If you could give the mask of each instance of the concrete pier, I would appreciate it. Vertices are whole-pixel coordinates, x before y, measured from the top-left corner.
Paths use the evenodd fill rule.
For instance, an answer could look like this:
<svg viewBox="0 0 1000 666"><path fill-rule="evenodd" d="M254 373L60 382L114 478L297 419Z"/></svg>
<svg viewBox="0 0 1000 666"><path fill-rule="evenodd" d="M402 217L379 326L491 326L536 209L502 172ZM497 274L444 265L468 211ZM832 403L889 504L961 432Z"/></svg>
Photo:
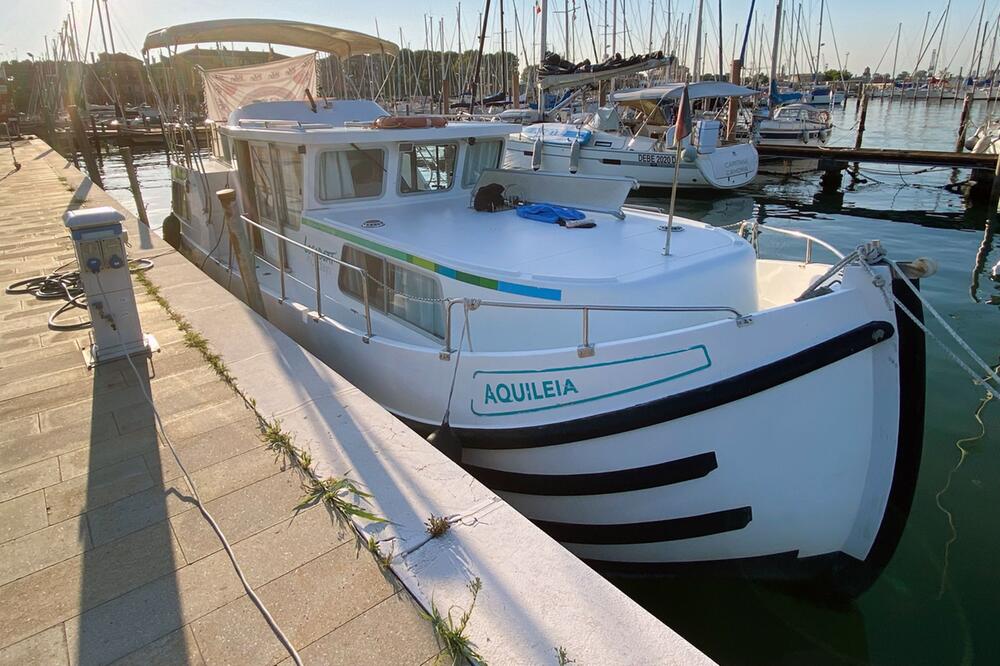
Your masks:
<svg viewBox="0 0 1000 666"><path fill-rule="evenodd" d="M139 378L123 360L87 371L81 353L88 331L53 332L46 322L59 303L26 296L0 295L0 664L209 663L275 664L288 657L245 593L218 539L196 507L179 467L154 427L153 412L139 388L148 387L170 438L257 592L308 664L451 664L426 613L458 616L471 607L470 582L482 585L464 633L485 662L496 664L557 664L561 653L577 664L710 663L700 652L563 549L481 484L129 217L130 257L152 257L155 267L134 280L142 324L163 346ZM13 174L9 150L0 155L0 284L47 273L74 258L60 216L68 208L114 205L110 198L46 145L33 139L15 146L22 169ZM389 523L357 517L346 523L321 502L298 508L310 478L261 440L262 423L278 427L308 455L317 479L349 477L373 497L351 499ZM450 529L435 539L425 525L431 516L443 517ZM378 558L365 545L378 544Z"/></svg>

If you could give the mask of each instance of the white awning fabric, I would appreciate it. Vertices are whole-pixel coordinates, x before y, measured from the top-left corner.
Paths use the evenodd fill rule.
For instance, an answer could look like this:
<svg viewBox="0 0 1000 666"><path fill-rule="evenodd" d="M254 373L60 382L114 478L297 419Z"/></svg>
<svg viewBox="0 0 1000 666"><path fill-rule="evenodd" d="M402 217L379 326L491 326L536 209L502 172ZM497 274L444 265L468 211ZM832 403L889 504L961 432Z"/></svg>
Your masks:
<svg viewBox="0 0 1000 666"><path fill-rule="evenodd" d="M305 55L252 66L228 68L203 71L204 94L209 119L219 122L227 121L232 111L239 107L255 102L306 100L306 88L315 95L317 82L316 53L310 53Z"/></svg>
<svg viewBox="0 0 1000 666"><path fill-rule="evenodd" d="M293 21L265 19L223 19L177 25L153 31L146 36L143 46L143 52L158 48L175 47L181 45L220 42L261 43L276 44L335 54L342 58L369 53L374 54L384 52L389 55L398 55L398 47L392 42L350 30Z"/></svg>
<svg viewBox="0 0 1000 666"><path fill-rule="evenodd" d="M704 81L689 84L689 99L693 100L697 99L723 97L740 97L756 95L758 91L752 89L726 82ZM613 101L618 102L678 99L682 96L684 83L673 83L664 85L624 91L613 93L611 97Z"/></svg>

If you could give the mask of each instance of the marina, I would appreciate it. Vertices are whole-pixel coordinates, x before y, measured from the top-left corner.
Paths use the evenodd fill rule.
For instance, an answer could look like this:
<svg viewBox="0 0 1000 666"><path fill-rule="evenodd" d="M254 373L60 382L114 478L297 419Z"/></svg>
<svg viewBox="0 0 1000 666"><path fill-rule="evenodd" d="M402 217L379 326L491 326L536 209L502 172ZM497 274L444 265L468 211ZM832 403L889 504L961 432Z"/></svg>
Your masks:
<svg viewBox="0 0 1000 666"><path fill-rule="evenodd" d="M1000 172L994 102L998 16L986 4L935 7L886 33L863 76L848 72L836 41L844 10L823 0L734 7L702 1L646 9L521 3L503 0L469 19L458 6L455 58L445 19L425 17L427 50L415 51L406 35L271 18L204 18L129 34L130 51L80 59L73 17L62 25L62 64L34 64L26 112L8 118L0 165L0 376L0 561L0 663L551 663L818 664L993 663L1000 655L991 622L1000 534L988 506L1000 498L996 396L1000 386ZM722 11L746 21L724 36ZM476 30L463 54L463 19Z"/></svg>

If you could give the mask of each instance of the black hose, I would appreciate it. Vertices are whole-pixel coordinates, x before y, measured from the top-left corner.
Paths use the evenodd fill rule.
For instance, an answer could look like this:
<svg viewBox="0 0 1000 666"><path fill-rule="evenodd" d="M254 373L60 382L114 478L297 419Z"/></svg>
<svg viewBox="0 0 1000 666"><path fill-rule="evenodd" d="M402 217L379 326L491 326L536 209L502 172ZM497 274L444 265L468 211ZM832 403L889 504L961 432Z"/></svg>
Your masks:
<svg viewBox="0 0 1000 666"><path fill-rule="evenodd" d="M5 288L5 293L14 295L29 294L40 300L61 300L65 302L49 316L48 323L49 328L56 331L81 330L92 326L90 321L67 324L56 323L57 318L73 309L87 309L86 296L79 271L63 271L69 264L64 264L48 275L29 278L12 283ZM152 259L139 259L129 261L130 273L146 271L154 266Z"/></svg>

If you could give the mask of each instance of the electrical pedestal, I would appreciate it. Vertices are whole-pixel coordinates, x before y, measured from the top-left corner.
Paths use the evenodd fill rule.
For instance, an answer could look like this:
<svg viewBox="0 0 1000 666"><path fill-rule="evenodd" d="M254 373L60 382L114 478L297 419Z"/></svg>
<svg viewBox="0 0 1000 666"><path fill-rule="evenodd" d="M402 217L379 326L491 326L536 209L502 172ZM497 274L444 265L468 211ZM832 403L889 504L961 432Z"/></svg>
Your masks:
<svg viewBox="0 0 1000 666"><path fill-rule="evenodd" d="M154 336L142 334L125 248L126 234L121 224L125 217L111 207L67 211L63 217L65 225L70 231L79 265L82 285L87 297L88 308L92 324L92 344L83 354L88 367L133 355L149 355L159 348Z"/></svg>

